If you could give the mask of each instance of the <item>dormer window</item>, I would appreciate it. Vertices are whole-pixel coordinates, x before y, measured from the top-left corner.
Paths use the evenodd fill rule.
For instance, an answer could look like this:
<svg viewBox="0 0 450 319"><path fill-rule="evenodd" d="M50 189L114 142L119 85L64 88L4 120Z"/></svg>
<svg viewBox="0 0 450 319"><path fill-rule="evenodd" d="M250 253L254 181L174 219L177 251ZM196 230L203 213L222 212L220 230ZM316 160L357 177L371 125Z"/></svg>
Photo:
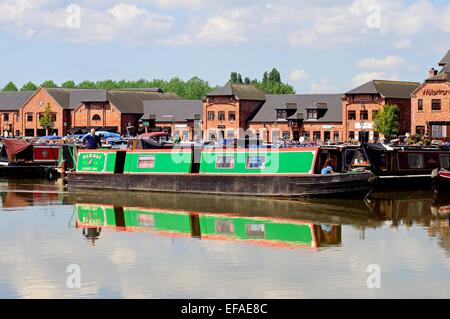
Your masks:
<svg viewBox="0 0 450 319"><path fill-rule="evenodd" d="M307 111L307 119L310 120L317 120L318 118L318 110L310 109L308 110Z"/></svg>
<svg viewBox="0 0 450 319"><path fill-rule="evenodd" d="M287 110L285 109L281 109L277 110L277 119L285 119L283 120L287 119L288 115L287 117Z"/></svg>

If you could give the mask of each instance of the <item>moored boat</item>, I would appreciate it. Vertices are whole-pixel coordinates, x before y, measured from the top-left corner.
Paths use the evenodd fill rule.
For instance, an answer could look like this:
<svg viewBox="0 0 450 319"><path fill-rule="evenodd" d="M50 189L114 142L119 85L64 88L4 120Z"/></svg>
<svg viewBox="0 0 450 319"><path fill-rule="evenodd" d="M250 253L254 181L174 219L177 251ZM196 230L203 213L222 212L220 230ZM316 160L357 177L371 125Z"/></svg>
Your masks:
<svg viewBox="0 0 450 319"><path fill-rule="evenodd" d="M433 183L435 191L439 192L440 193L445 193L450 192L450 171L448 170L443 169L441 170L437 170L433 171L432 176L434 183Z"/></svg>
<svg viewBox="0 0 450 319"><path fill-rule="evenodd" d="M269 196L274 197L363 197L369 192L371 180L374 176L369 172L358 172L327 174L314 174L316 167L319 148L300 148L278 149L254 148L219 148L181 147L183 148L163 149L104 151L98 150L79 150L76 171L68 175L68 188L112 189L130 191L142 191L231 195Z"/></svg>

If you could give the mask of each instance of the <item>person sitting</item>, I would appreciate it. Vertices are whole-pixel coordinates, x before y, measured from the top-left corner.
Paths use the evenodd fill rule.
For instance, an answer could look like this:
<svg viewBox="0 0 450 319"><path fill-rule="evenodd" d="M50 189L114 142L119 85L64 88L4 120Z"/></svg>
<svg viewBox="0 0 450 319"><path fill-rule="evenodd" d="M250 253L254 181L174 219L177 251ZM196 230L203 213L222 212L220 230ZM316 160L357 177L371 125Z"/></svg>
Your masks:
<svg viewBox="0 0 450 319"><path fill-rule="evenodd" d="M334 173L333 166L333 159L329 158L330 159L327 159L321 171L321 174L332 174Z"/></svg>
<svg viewBox="0 0 450 319"><path fill-rule="evenodd" d="M87 149L97 149L98 147L102 147L100 137L95 134L95 129L91 129L91 133L87 135L83 138L83 145L86 145Z"/></svg>

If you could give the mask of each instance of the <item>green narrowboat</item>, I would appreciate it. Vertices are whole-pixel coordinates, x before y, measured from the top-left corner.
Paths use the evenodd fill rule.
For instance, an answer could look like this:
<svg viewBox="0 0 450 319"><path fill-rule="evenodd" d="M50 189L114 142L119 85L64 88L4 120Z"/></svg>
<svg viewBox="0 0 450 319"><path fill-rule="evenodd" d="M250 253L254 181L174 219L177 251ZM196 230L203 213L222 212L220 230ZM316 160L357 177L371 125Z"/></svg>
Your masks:
<svg viewBox="0 0 450 319"><path fill-rule="evenodd" d="M300 248L298 247L314 248L327 245L341 245L340 225L316 225L311 222L285 219L249 217L221 214L200 213L180 211L169 211L157 209L126 207L119 207L85 204L76 204L77 222L75 227L85 229L90 228L132 232L149 232L158 235L176 237L191 237L209 240L215 240L236 241L271 246Z"/></svg>
<svg viewBox="0 0 450 319"><path fill-rule="evenodd" d="M314 174L317 169L319 148L297 148L277 149L255 148L221 148L205 149L194 147L182 147L170 149L132 150L79 150L77 160L76 171L67 175L69 188L92 188L134 191L175 192L232 195L270 196L278 197L335 196L363 197L368 193L372 176L370 172L358 173Z"/></svg>

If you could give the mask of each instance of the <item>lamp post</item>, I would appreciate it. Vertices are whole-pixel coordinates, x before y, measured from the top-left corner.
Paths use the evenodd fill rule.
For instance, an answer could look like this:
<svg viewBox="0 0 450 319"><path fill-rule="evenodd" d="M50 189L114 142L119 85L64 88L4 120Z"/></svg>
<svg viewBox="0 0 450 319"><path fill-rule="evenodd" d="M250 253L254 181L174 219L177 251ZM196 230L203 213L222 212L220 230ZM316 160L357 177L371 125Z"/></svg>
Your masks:
<svg viewBox="0 0 450 319"><path fill-rule="evenodd" d="M360 121L361 121L360 124L362 134L362 138L360 137L359 139L361 144L363 141L364 143L363 139L365 139L365 128L364 123L365 123L363 118L361 116ZM365 103L361 103L361 110L365 112L366 111L365 107Z"/></svg>

